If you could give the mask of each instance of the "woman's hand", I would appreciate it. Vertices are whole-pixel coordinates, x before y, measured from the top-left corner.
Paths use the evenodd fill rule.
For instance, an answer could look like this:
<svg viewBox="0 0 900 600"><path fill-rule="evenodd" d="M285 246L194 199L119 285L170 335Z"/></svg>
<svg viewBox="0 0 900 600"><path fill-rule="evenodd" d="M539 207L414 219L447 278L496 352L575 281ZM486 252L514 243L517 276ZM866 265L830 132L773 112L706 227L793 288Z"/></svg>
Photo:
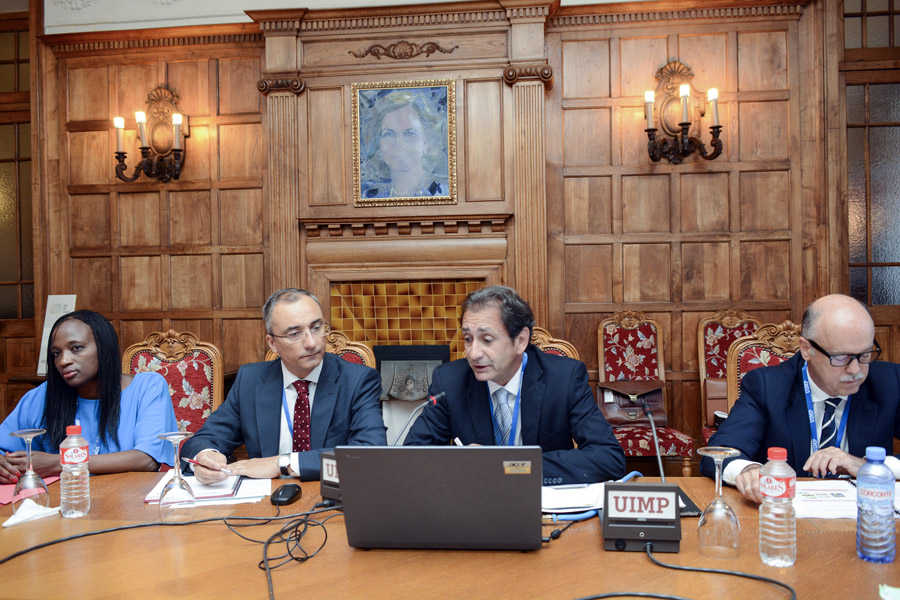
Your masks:
<svg viewBox="0 0 900 600"><path fill-rule="evenodd" d="M24 452L14 453L16 452L4 455L0 453L0 483L7 484L16 483L21 473L19 469L11 462L10 458L17 454L21 454L24 455Z"/></svg>
<svg viewBox="0 0 900 600"><path fill-rule="evenodd" d="M42 477L55 476L61 474L61 467L58 454L53 454L42 452L32 451L32 467L35 472ZM20 473L26 471L26 455L24 451L17 451L6 455L12 465L19 470Z"/></svg>

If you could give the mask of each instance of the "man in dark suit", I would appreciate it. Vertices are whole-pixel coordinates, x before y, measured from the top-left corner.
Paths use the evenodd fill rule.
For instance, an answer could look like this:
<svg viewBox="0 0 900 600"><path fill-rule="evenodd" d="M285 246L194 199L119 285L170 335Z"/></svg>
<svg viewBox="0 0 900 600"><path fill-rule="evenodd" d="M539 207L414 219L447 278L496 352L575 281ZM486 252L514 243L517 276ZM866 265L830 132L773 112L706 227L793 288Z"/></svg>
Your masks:
<svg viewBox="0 0 900 600"><path fill-rule="evenodd" d="M735 485L747 498L760 503L759 470L769 447L786 447L788 462L800 476L855 475L863 463L866 446L881 446L891 452L894 438L900 437L900 365L888 362L873 362L882 352L874 338L874 323L865 306L850 297L836 294L824 297L812 303L804 313L798 354L780 365L752 370L742 379L740 395L727 418L710 440L711 446L728 446L740 450L740 456L725 463L724 481ZM713 460L705 458L701 462L701 471L709 477L715 476ZM900 460L890 455L886 462L900 478Z"/></svg>
<svg viewBox="0 0 900 600"><path fill-rule="evenodd" d="M217 468L226 464L226 456L244 442L250 459L230 464L232 473L258 478L272 478L281 475L299 476L303 480L320 478L320 451L339 445L386 445L386 429L383 423L380 403L381 383L378 373L369 367L350 363L325 352L327 329L318 299L307 291L292 288L278 291L270 296L263 308L267 345L281 356L273 361L249 364L241 367L225 402L212 413L196 435L185 442L181 455L194 458L206 466L194 466L194 474L203 482L222 480L226 475Z"/></svg>
<svg viewBox="0 0 900 600"><path fill-rule="evenodd" d="M433 371L430 394L444 392L447 397L426 408L410 430L404 445L444 445L457 438L462 444L483 445L540 445L543 451L543 479L545 485L603 481L623 477L625 470L624 453L594 400L584 364L573 359L544 353L529 343L534 323L531 308L509 287L493 286L470 293L462 305L462 331L467 357L438 367Z"/></svg>

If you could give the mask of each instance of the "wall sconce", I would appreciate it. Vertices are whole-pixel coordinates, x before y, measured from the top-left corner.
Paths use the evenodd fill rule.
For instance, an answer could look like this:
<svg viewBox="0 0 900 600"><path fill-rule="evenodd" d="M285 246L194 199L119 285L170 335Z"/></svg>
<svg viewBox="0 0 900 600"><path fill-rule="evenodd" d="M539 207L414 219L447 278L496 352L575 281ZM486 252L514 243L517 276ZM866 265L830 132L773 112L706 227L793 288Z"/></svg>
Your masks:
<svg viewBox="0 0 900 600"><path fill-rule="evenodd" d="M143 173L149 177L164 183L179 178L185 157L184 138L189 137L189 122L177 108L178 96L164 87L157 87L148 96L146 113L142 111L135 112L135 120L138 130L142 158L130 176L125 174L127 168L126 161L127 156L123 144L124 118L114 117L114 125L116 129L116 165L115 170L117 178L126 182L133 182Z"/></svg>
<svg viewBox="0 0 900 600"><path fill-rule="evenodd" d="M696 151L704 160L713 160L721 154L723 144L720 138L722 127L719 122L718 105L718 89L709 88L707 102L712 108L712 123L710 127L712 152L708 152L705 145L698 137L690 135L690 129L693 122L691 88L688 81L693 78L693 73L688 67L678 61L673 61L657 71L656 77L660 82L657 89L662 93L662 100L655 102L656 94L652 91L645 92L645 111L647 124L648 146L649 155L652 161L657 162L662 158L673 164L678 164ZM655 104L658 104L659 125L663 135L658 138L653 116ZM677 114L680 100L680 119L677 128L669 124L673 114ZM701 116L705 114L705 105L701 110Z"/></svg>

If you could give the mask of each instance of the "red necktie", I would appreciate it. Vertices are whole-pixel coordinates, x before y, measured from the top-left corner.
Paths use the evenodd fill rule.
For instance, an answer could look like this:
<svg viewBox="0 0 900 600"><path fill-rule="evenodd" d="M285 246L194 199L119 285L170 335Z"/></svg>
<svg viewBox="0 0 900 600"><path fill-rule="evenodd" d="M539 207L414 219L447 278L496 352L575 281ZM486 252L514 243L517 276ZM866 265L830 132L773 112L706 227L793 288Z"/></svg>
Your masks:
<svg viewBox="0 0 900 600"><path fill-rule="evenodd" d="M293 384L297 392L297 397L294 408L293 425L293 452L310 451L310 415L309 392L309 381L305 380L295 380Z"/></svg>

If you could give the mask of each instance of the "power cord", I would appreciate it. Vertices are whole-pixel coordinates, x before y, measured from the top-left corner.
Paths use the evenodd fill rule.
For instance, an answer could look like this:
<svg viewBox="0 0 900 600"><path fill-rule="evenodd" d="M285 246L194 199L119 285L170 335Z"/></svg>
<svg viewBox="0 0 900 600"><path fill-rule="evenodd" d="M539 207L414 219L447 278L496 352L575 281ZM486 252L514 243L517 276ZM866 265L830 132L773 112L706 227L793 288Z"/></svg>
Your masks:
<svg viewBox="0 0 900 600"><path fill-rule="evenodd" d="M665 568L684 571L706 573L730 575L773 584L782 587L791 594L791 600L797 600L796 591L789 585L771 578L757 575L730 570L683 566L664 563L657 559L652 553L652 541L643 545L648 557L654 564ZM610 598L634 597L643 598L653 598L665 600L691 600L684 597L646 592L614 592L583 597L575 600L596 600Z"/></svg>

